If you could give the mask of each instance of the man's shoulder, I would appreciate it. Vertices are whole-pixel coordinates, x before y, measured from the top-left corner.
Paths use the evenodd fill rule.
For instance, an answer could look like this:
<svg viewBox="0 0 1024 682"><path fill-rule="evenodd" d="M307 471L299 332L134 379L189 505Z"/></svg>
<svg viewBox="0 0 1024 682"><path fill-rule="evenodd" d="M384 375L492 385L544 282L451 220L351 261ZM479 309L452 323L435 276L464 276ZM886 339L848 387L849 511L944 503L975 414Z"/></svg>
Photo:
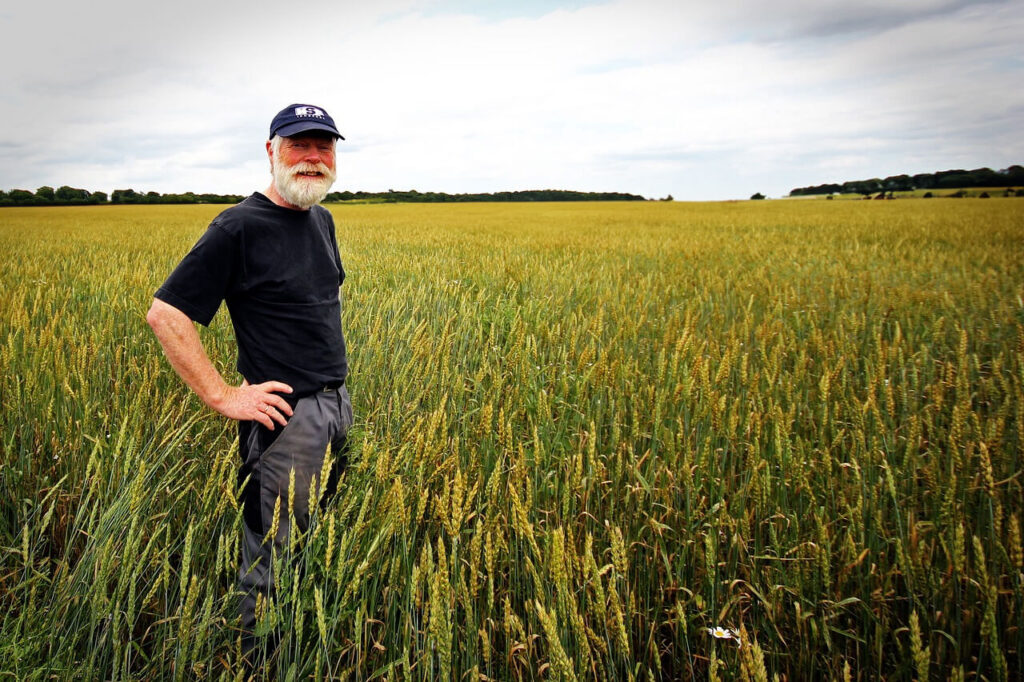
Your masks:
<svg viewBox="0 0 1024 682"><path fill-rule="evenodd" d="M263 209L263 204L266 200L257 192L247 197L237 204L230 206L215 217L211 223L211 227L216 227L234 235L243 229L248 222L259 217Z"/></svg>
<svg viewBox="0 0 1024 682"><path fill-rule="evenodd" d="M329 224L333 226L333 216L327 208L320 204L316 204L311 209L314 213L315 217L321 222Z"/></svg>

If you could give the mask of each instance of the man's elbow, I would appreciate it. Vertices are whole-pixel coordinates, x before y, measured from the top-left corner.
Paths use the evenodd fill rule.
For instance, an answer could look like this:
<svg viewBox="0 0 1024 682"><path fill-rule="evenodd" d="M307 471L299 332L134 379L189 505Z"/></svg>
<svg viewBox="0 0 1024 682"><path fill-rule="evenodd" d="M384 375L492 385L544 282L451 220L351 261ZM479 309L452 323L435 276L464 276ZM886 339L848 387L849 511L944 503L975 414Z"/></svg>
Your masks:
<svg viewBox="0 0 1024 682"><path fill-rule="evenodd" d="M170 305L159 299L154 298L150 308L146 315L146 322L158 335L164 329L171 325L179 318L186 317L182 312Z"/></svg>
<svg viewBox="0 0 1024 682"><path fill-rule="evenodd" d="M146 322L155 332L161 323L162 317L158 299L154 299L154 300L146 315Z"/></svg>

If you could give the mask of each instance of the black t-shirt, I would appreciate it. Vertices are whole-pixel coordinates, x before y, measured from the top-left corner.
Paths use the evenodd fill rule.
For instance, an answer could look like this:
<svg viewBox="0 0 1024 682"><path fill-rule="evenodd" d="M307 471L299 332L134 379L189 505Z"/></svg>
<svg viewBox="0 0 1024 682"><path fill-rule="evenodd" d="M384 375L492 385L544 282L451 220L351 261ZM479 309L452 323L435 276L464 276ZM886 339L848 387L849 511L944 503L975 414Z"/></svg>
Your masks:
<svg viewBox="0 0 1024 682"><path fill-rule="evenodd" d="M275 379L293 387L290 400L315 391L324 386L341 384L347 376L346 348L341 326L340 286L345 277L336 242L333 220L328 210L316 205L308 211L285 209L258 192L220 214L155 294L157 298L179 309L195 321L207 327L224 300L228 306L239 350L237 369L252 385Z"/></svg>

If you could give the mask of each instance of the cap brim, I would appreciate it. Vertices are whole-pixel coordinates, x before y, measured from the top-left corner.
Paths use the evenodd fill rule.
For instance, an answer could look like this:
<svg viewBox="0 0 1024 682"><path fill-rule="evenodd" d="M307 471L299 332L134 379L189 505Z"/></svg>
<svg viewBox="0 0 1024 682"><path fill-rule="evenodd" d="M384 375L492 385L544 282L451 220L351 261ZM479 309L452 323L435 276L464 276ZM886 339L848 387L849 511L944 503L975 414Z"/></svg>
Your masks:
<svg viewBox="0 0 1024 682"><path fill-rule="evenodd" d="M288 137L296 135L300 133L312 131L320 131L327 132L342 140L345 139L336 129L326 124L315 121L299 121L281 127L277 129L275 134L282 137Z"/></svg>

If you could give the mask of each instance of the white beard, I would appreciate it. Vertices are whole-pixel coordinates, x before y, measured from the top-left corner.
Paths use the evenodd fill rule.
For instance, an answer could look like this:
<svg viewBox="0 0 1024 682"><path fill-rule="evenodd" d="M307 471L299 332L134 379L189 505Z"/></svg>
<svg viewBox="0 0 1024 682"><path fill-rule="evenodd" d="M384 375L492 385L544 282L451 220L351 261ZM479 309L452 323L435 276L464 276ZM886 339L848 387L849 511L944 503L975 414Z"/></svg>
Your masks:
<svg viewBox="0 0 1024 682"><path fill-rule="evenodd" d="M288 166L275 160L273 167L273 178L276 191L289 203L304 209L308 209L323 200L336 179L336 173L323 163L315 164L301 162L292 166ZM320 176L316 177L300 175L304 172L320 172Z"/></svg>

